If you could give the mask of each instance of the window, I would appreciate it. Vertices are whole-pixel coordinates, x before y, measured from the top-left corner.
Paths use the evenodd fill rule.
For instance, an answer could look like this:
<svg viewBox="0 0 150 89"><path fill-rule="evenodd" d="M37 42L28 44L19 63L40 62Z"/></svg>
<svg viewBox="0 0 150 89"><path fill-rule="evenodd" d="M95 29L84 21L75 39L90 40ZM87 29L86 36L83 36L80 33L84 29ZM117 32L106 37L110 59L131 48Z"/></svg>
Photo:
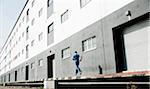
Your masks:
<svg viewBox="0 0 150 89"><path fill-rule="evenodd" d="M54 28L53 23L53 21L48 27L48 32L49 34L52 30L53 31Z"/></svg>
<svg viewBox="0 0 150 89"><path fill-rule="evenodd" d="M26 29L26 40L28 40L29 36L29 25Z"/></svg>
<svg viewBox="0 0 150 89"><path fill-rule="evenodd" d="M11 38L9 42L10 48L11 46Z"/></svg>
<svg viewBox="0 0 150 89"><path fill-rule="evenodd" d="M21 39L21 37L19 37L19 42Z"/></svg>
<svg viewBox="0 0 150 89"><path fill-rule="evenodd" d="M9 62L9 70L11 67L11 62Z"/></svg>
<svg viewBox="0 0 150 89"><path fill-rule="evenodd" d="M16 33L17 32L14 32L14 38Z"/></svg>
<svg viewBox="0 0 150 89"><path fill-rule="evenodd" d="M64 59L70 57L70 47L68 47L62 50L62 58Z"/></svg>
<svg viewBox="0 0 150 89"><path fill-rule="evenodd" d="M43 12L43 8L42 7L39 11L39 18L41 16Z"/></svg>
<svg viewBox="0 0 150 89"><path fill-rule="evenodd" d="M22 49L22 54L24 54L24 49Z"/></svg>
<svg viewBox="0 0 150 89"><path fill-rule="evenodd" d="M22 32L22 37L24 37L24 32Z"/></svg>
<svg viewBox="0 0 150 89"><path fill-rule="evenodd" d="M19 27L21 27L21 21L19 24Z"/></svg>
<svg viewBox="0 0 150 89"><path fill-rule="evenodd" d="M54 41L54 23L53 22L48 26L47 35L47 45L49 45L53 43Z"/></svg>
<svg viewBox="0 0 150 89"><path fill-rule="evenodd" d="M18 58L17 55L14 57L14 61L15 60Z"/></svg>
<svg viewBox="0 0 150 89"><path fill-rule="evenodd" d="M17 40L16 42L16 46L18 44Z"/></svg>
<svg viewBox="0 0 150 89"><path fill-rule="evenodd" d="M88 4L91 0L80 0L80 6L81 8Z"/></svg>
<svg viewBox="0 0 150 89"><path fill-rule="evenodd" d="M18 32L18 28L16 28L16 32Z"/></svg>
<svg viewBox="0 0 150 89"><path fill-rule="evenodd" d="M68 20L68 10L66 10L61 16L61 23L66 22L64 21Z"/></svg>
<svg viewBox="0 0 150 89"><path fill-rule="evenodd" d="M35 21L34 17L31 22L32 27L33 26Z"/></svg>
<svg viewBox="0 0 150 89"><path fill-rule="evenodd" d="M29 45L27 45L26 48L26 58L28 58L29 54Z"/></svg>
<svg viewBox="0 0 150 89"><path fill-rule="evenodd" d="M24 22L24 16L22 19L22 22Z"/></svg>
<svg viewBox="0 0 150 89"><path fill-rule="evenodd" d="M86 51L96 48L96 36L95 36L93 37L92 37L86 40L82 41L82 45L83 51Z"/></svg>
<svg viewBox="0 0 150 89"><path fill-rule="evenodd" d="M14 43L13 48L15 48L15 44Z"/></svg>
<svg viewBox="0 0 150 89"><path fill-rule="evenodd" d="M9 52L9 58L11 58L11 49Z"/></svg>
<svg viewBox="0 0 150 89"><path fill-rule="evenodd" d="M32 8L34 6L35 0L33 0L32 3Z"/></svg>
<svg viewBox="0 0 150 89"><path fill-rule="evenodd" d="M39 67L40 66L43 66L43 59L40 59L38 62Z"/></svg>
<svg viewBox="0 0 150 89"><path fill-rule="evenodd" d="M53 7L54 9L53 4L53 0L47 0L47 18L49 18L53 13Z"/></svg>
<svg viewBox="0 0 150 89"><path fill-rule="evenodd" d="M39 36L39 40L40 42L43 38L43 33L40 33Z"/></svg>
<svg viewBox="0 0 150 89"><path fill-rule="evenodd" d="M20 51L18 54L18 57L20 57Z"/></svg>
<svg viewBox="0 0 150 89"><path fill-rule="evenodd" d="M6 45L5 51L7 54L7 47Z"/></svg>
<svg viewBox="0 0 150 89"><path fill-rule="evenodd" d="M30 21L29 20L29 8L26 13L27 18L26 16L26 22Z"/></svg>
<svg viewBox="0 0 150 89"><path fill-rule="evenodd" d="M12 41L14 37L12 34Z"/></svg>
<svg viewBox="0 0 150 89"><path fill-rule="evenodd" d="M34 69L35 63L33 63L35 62L31 63L31 69Z"/></svg>
<svg viewBox="0 0 150 89"><path fill-rule="evenodd" d="M34 46L34 40L31 41L31 46Z"/></svg>
<svg viewBox="0 0 150 89"><path fill-rule="evenodd" d="M51 6L49 5L54 1L52 0L47 0L47 7Z"/></svg>

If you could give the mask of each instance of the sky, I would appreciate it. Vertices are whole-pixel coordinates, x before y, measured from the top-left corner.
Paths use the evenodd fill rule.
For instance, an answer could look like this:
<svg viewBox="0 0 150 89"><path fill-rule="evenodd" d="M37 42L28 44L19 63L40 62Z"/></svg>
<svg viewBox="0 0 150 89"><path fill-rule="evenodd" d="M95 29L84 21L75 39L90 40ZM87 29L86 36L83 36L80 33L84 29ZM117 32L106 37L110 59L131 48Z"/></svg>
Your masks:
<svg viewBox="0 0 150 89"><path fill-rule="evenodd" d="M23 8L27 0L0 0L0 52L1 50L1 49L3 46L8 36L12 29L15 24L15 21L16 23L18 17L21 12L21 11Z"/></svg>

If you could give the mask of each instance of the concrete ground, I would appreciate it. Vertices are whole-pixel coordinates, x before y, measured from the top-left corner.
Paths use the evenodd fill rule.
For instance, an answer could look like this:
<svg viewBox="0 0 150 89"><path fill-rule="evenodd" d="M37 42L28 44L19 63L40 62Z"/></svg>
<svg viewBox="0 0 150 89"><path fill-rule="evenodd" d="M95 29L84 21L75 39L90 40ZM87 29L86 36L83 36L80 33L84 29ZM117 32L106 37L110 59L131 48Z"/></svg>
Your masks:
<svg viewBox="0 0 150 89"><path fill-rule="evenodd" d="M14 86L0 86L0 89L43 89L43 87L26 87Z"/></svg>

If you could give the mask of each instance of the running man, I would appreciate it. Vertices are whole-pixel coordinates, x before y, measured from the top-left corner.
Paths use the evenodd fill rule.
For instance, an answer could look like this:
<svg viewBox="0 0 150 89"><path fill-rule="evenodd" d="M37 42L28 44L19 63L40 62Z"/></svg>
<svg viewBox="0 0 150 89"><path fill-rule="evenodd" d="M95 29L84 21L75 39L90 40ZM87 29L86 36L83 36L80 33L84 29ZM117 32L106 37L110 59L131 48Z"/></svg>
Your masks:
<svg viewBox="0 0 150 89"><path fill-rule="evenodd" d="M80 71L80 74L81 76L82 72L79 66L81 60L80 59L80 55L76 52L78 51L75 51L73 57L74 62L75 60L76 70L76 76Z"/></svg>

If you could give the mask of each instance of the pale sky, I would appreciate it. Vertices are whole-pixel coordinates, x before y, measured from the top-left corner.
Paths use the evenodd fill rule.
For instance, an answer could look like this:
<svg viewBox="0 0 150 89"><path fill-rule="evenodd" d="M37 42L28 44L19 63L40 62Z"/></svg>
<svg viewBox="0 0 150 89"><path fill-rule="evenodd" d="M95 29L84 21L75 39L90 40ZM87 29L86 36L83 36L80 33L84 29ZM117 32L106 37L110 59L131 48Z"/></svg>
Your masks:
<svg viewBox="0 0 150 89"><path fill-rule="evenodd" d="M18 17L21 12L21 11L23 8L27 0L0 0L0 49L1 49L5 42L15 23L16 22Z"/></svg>

